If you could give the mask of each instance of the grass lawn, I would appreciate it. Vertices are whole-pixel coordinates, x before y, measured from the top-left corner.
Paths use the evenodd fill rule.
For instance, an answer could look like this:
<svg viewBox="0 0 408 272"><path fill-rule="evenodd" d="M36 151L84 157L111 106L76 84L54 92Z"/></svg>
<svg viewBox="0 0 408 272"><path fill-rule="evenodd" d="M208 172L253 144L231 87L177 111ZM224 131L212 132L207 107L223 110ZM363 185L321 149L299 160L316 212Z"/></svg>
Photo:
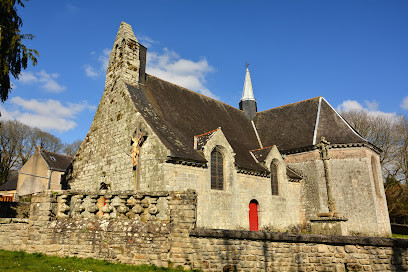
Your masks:
<svg viewBox="0 0 408 272"><path fill-rule="evenodd" d="M394 234L393 232L392 237L393 238L408 239L408 235Z"/></svg>
<svg viewBox="0 0 408 272"><path fill-rule="evenodd" d="M101 260L89 259L83 259L75 257L67 257L63 258L55 257L50 257L40 253L29 254L21 251L17 252L0 250L0 271L17 272L23 271L38 272L58 271L75 272L109 272L113 271L122 272L135 271L139 272L156 271L160 272L164 271L171 272L179 272L185 270L172 269L146 265L136 265L116 264Z"/></svg>

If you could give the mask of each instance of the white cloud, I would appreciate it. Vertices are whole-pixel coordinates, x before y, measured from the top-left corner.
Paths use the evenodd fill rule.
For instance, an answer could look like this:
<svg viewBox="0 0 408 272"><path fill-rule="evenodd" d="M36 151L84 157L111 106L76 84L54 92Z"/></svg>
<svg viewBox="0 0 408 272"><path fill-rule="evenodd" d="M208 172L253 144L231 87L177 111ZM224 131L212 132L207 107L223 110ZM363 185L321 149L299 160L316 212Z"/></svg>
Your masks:
<svg viewBox="0 0 408 272"><path fill-rule="evenodd" d="M98 60L101 66L101 68L105 73L106 71L108 66L109 58L111 50L107 48L106 48L104 49L103 49L102 53L98 58Z"/></svg>
<svg viewBox="0 0 408 272"><path fill-rule="evenodd" d="M340 112L357 111L362 111L366 112L369 116L380 116L386 118L393 119L397 120L397 114L395 113L390 113L379 111L378 108L379 104L377 102L373 101L365 101L366 107L365 107L355 100L347 100L342 102L336 109L336 110Z"/></svg>
<svg viewBox="0 0 408 272"><path fill-rule="evenodd" d="M109 57L111 50L107 48L103 49L99 56L98 55L97 60L98 64L92 65L88 64L84 65L84 68L86 76L95 79L106 74L107 66L108 68ZM93 50L90 54L94 56L97 53Z"/></svg>
<svg viewBox="0 0 408 272"><path fill-rule="evenodd" d="M164 48L162 53L151 51L147 51L147 63L146 72L165 80L192 90L197 91L205 95L219 99L205 86L207 74L215 70L209 64L205 58L195 61L182 58L175 52ZM88 64L84 66L84 70L87 77L95 79L105 75L108 65L109 57L111 50L106 48L100 54L95 60L99 63L92 65ZM146 36L142 36L139 40L155 43L152 39ZM93 50L90 55L95 55Z"/></svg>
<svg viewBox="0 0 408 272"><path fill-rule="evenodd" d="M34 73L32 72L22 72L19 78L18 82L20 82L23 84L28 85L39 84L45 91L53 93L59 93L65 90L67 86L60 85L56 80L59 76L59 74L55 73L50 74L45 71L46 70L42 70L39 72Z"/></svg>
<svg viewBox="0 0 408 272"><path fill-rule="evenodd" d="M376 111L378 110L378 106L379 106L378 102L374 101L370 101L366 100L364 101L367 107L368 111Z"/></svg>
<svg viewBox="0 0 408 272"><path fill-rule="evenodd" d="M56 130L60 132L65 132L76 127L76 123L74 120L79 113L85 110L94 110L95 106L90 105L85 101L78 103L68 103L64 105L59 101L51 99L45 100L38 100L34 99L26 100L20 97L14 97L10 99L10 103L19 109L12 111L7 111L4 107L0 107L2 115L1 120L10 120L15 119L30 126L39 128L45 130Z"/></svg>
<svg viewBox="0 0 408 272"><path fill-rule="evenodd" d="M37 114L23 113L25 114L21 114L18 118L19 121L27 125L40 128L42 130L56 130L60 132L65 132L74 128L77 126L76 122L72 120L68 119L52 117L53 116L35 115Z"/></svg>
<svg viewBox="0 0 408 272"><path fill-rule="evenodd" d="M93 67L89 65L85 65L84 67L86 75L87 76L91 78L97 78L99 76L99 72L94 69L96 68L93 68Z"/></svg>
<svg viewBox="0 0 408 272"><path fill-rule="evenodd" d="M22 71L19 77L19 82L23 83L24 84L30 84L34 83L38 81L38 78L32 72L28 72Z"/></svg>
<svg viewBox="0 0 408 272"><path fill-rule="evenodd" d="M157 42L148 36L144 35L140 35L139 37L138 35L138 40L140 44L141 44L147 48L151 47L153 45L151 44L157 43Z"/></svg>
<svg viewBox="0 0 408 272"><path fill-rule="evenodd" d="M196 62L191 60L181 58L178 54L165 48L162 54L155 52L147 52L147 63L146 72L160 78L179 85L189 89L197 91L203 94L217 99L218 97L205 87L206 80L205 78L209 72L214 71L213 67L208 64L207 60L203 58Z"/></svg>
<svg viewBox="0 0 408 272"><path fill-rule="evenodd" d="M403 99L400 106L401 106L402 109L407 110L408 110L408 96L407 96L404 98Z"/></svg>
<svg viewBox="0 0 408 272"><path fill-rule="evenodd" d="M15 118L12 116L15 116L19 114L20 113L19 111L15 111L9 112L0 104L0 112L1 116L0 117L0 122L1 120L5 121L9 120L13 120Z"/></svg>

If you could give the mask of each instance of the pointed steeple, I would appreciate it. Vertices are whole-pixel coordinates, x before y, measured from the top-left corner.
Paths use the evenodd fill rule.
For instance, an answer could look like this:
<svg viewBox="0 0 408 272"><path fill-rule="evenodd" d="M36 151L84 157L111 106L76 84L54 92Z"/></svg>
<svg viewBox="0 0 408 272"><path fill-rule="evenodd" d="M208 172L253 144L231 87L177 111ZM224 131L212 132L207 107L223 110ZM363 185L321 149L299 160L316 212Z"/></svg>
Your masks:
<svg viewBox="0 0 408 272"><path fill-rule="evenodd" d="M253 90L250 75L250 73L248 67L246 68L246 72L244 86L241 100L239 101L248 100L255 100L253 92Z"/></svg>
<svg viewBox="0 0 408 272"><path fill-rule="evenodd" d="M257 103L255 98L254 97L252 85L249 70L247 66L246 71L244 86L241 101L240 99L239 106L240 110L243 110L247 116L251 121L253 120L256 114L257 110Z"/></svg>

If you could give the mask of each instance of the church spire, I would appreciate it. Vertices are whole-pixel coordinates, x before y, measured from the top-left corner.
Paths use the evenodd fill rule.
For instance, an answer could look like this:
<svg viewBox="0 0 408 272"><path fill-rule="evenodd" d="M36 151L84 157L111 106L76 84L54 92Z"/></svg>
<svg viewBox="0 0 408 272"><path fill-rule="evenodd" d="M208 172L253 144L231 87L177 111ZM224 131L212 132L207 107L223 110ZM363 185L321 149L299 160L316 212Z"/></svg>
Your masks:
<svg viewBox="0 0 408 272"><path fill-rule="evenodd" d="M249 71L248 67L248 63L246 66L246 72L244 86L241 101L240 99L239 106L240 110L243 110L247 116L250 120L253 120L256 114L257 110L257 103L255 98L254 97L252 85Z"/></svg>
<svg viewBox="0 0 408 272"><path fill-rule="evenodd" d="M255 100L253 92L253 90L250 75L250 73L248 67L246 68L246 72L244 86L241 100L239 101L248 100Z"/></svg>

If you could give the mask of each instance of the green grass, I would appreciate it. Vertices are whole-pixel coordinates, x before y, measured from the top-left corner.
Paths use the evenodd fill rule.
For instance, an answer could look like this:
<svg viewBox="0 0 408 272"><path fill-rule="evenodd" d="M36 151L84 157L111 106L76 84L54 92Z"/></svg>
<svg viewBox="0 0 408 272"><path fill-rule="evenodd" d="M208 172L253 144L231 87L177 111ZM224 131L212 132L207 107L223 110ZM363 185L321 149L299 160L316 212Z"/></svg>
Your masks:
<svg viewBox="0 0 408 272"><path fill-rule="evenodd" d="M392 235L392 239L393 238L408 239L408 235L396 234L393 233Z"/></svg>
<svg viewBox="0 0 408 272"><path fill-rule="evenodd" d="M30 254L19 251L17 252L0 250L0 271L17 272L23 271L36 272L61 271L70 272L116 272L114 271L121 272L135 271L139 272L156 271L160 272L164 271L171 272L179 272L185 270L177 269L165 268L147 265L135 265L117 264L106 261L93 259L89 258L85 259L74 257L67 257L61 258L53 256L48 256L38 253Z"/></svg>

